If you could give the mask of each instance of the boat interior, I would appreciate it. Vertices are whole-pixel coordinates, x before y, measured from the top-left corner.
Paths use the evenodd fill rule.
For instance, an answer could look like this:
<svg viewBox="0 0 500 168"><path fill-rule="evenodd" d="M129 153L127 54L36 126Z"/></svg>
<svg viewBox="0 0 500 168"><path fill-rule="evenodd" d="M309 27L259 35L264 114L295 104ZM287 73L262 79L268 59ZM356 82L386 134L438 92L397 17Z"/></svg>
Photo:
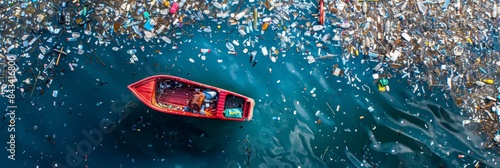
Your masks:
<svg viewBox="0 0 500 168"><path fill-rule="evenodd" d="M244 98L243 100L243 98L232 95L229 94L226 98L224 109L235 108L241 108L242 111L244 106L245 100Z"/></svg>
<svg viewBox="0 0 500 168"><path fill-rule="evenodd" d="M174 80L166 79L156 81L155 104L160 107L175 110L189 112L200 115L211 116L215 117L216 109L217 102L219 98L219 93L215 90L204 88L197 86L190 85L180 82Z"/></svg>
<svg viewBox="0 0 500 168"><path fill-rule="evenodd" d="M245 99L238 96L232 95L233 94L228 94L225 99L224 106L224 114L223 112L224 117L229 118L241 118L245 117L244 114L245 108L248 108L245 106L249 106Z"/></svg>

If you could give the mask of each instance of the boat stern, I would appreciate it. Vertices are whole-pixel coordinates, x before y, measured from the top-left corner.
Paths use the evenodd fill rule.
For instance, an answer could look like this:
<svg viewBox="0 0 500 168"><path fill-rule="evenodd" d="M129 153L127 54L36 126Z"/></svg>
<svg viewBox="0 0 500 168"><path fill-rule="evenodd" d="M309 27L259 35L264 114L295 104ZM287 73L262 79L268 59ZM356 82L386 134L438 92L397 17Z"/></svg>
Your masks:
<svg viewBox="0 0 500 168"><path fill-rule="evenodd" d="M247 106L248 104L248 108L247 113L245 117L245 121L250 121L252 119L253 115L253 110L255 105L255 101L253 99L249 98L248 98L245 103L246 103Z"/></svg>

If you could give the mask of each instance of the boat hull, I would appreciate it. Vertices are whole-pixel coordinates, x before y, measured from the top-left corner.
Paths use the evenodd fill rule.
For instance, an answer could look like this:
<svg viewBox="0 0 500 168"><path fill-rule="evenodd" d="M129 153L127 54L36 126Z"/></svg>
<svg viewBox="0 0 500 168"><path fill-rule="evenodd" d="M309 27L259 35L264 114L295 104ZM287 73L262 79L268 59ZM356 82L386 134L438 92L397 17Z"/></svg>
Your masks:
<svg viewBox="0 0 500 168"><path fill-rule="evenodd" d="M248 121L252 119L255 102L253 99L234 92L208 85L175 76L165 75L155 75L141 80L129 85L128 88L138 99L152 109L159 112L170 114L192 117L237 121ZM215 93L213 98L209 93Z"/></svg>

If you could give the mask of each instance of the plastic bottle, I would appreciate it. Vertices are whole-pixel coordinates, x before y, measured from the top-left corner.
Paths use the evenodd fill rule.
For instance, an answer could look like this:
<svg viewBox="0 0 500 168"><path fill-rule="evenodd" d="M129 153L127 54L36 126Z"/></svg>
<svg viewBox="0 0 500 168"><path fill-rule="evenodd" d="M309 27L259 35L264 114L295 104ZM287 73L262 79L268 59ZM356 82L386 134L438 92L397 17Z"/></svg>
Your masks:
<svg viewBox="0 0 500 168"><path fill-rule="evenodd" d="M487 73L483 68L479 67L479 69L482 73L487 74Z"/></svg>
<svg viewBox="0 0 500 168"><path fill-rule="evenodd" d="M212 51L209 49L200 49L200 52L204 53L208 53Z"/></svg>
<svg viewBox="0 0 500 168"><path fill-rule="evenodd" d="M136 53L138 51L135 49L131 49L127 51L128 54L132 54L131 55Z"/></svg>
<svg viewBox="0 0 500 168"><path fill-rule="evenodd" d="M262 29L263 31L267 30L269 24L266 22L264 24L263 22Z"/></svg>
<svg viewBox="0 0 500 168"><path fill-rule="evenodd" d="M312 29L314 30L312 31L319 31L323 29L323 26L321 25L314 25Z"/></svg>
<svg viewBox="0 0 500 168"><path fill-rule="evenodd" d="M233 44L232 44L228 42L227 44L226 42L226 46L229 51L234 51L234 48Z"/></svg>
<svg viewBox="0 0 500 168"><path fill-rule="evenodd" d="M272 117L273 120L280 120L280 117Z"/></svg>
<svg viewBox="0 0 500 168"><path fill-rule="evenodd" d="M69 67L71 71L74 71L74 67L73 67L72 63L68 63Z"/></svg>
<svg viewBox="0 0 500 168"><path fill-rule="evenodd" d="M487 84L491 84L490 85L494 83L494 80L492 79L484 79L483 82Z"/></svg>
<svg viewBox="0 0 500 168"><path fill-rule="evenodd" d="M310 94L313 94L315 92L316 88L314 87L310 92Z"/></svg>
<svg viewBox="0 0 500 168"><path fill-rule="evenodd" d="M99 106L103 103L101 102L99 102L95 105L98 106Z"/></svg>
<svg viewBox="0 0 500 168"><path fill-rule="evenodd" d="M66 38L66 41L76 41L78 39L76 38Z"/></svg>

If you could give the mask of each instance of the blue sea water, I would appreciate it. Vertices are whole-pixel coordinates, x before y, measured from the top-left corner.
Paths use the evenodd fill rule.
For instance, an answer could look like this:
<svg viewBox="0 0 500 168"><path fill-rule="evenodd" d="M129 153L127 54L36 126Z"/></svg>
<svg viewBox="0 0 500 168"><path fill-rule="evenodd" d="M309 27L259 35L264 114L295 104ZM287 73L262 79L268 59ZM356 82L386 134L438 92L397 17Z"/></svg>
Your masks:
<svg viewBox="0 0 500 168"><path fill-rule="evenodd" d="M85 36L76 42L65 42L68 32L60 36L45 34L40 38L50 37L72 51L68 56L63 56L58 66L53 69L53 83L48 86L41 79L36 82L44 91L36 89L31 96L32 86L21 81L33 77L29 69L42 70L44 65L57 56L49 54L43 60L37 60L38 51L31 53L31 58L21 58L17 61L20 66L17 87L26 89L23 93L16 91L16 161L8 160L6 151L0 162L11 167L54 167L171 167L386 167L454 167L473 166L478 159L488 166L497 167L498 155L482 146L483 139L472 128L463 126L462 121L468 117L457 107L444 90L419 85L418 91L414 93L414 88L399 74L389 80L391 88L390 92L380 93L370 71L378 63L365 61L358 57L343 61L341 56L318 60L311 64L293 47L278 54L276 63L259 51L262 46L280 48L280 41L276 34L282 30L269 28L259 39L260 32L255 31L244 37L233 31L234 27L223 22L219 31L216 23L206 20L172 30L186 33L179 38L171 37L178 49L172 49L173 44L166 44L155 39L149 42L127 39L125 35L114 36L123 47L120 51L112 51L111 47L121 47L114 40L107 46L95 44L97 38ZM161 114L150 109L135 98L125 86L155 74L166 74L178 76L240 93L256 99L253 121L248 122L229 122ZM332 67L336 64L353 78L356 74L360 81L331 75ZM227 55L226 42L237 39L241 46L235 46L238 55ZM317 56L313 37L300 37L291 40L296 42L311 41L307 49ZM93 52L78 55L73 47L77 47L80 42L86 51L95 51L105 66L100 64ZM2 121L1 138L4 143L8 141L8 118ZM125 51L136 47L139 60L134 64L129 63L130 55ZM255 68L249 61L250 56L242 52L244 48L257 52ZM342 49L331 46L322 49L323 53L340 54ZM243 47L243 40L250 38L259 40L253 47ZM201 25L211 26L213 33L206 33L201 31ZM205 54L199 52L199 48L207 48L213 51ZM78 64L73 72L67 65L71 62ZM55 89L59 92L57 98L51 95ZM37 45L50 45L54 43L43 42ZM315 87L315 98L310 92ZM131 106L125 106L131 101L136 103ZM206 55L206 60L201 59L200 55ZM139 46L146 46L142 52Z"/></svg>

